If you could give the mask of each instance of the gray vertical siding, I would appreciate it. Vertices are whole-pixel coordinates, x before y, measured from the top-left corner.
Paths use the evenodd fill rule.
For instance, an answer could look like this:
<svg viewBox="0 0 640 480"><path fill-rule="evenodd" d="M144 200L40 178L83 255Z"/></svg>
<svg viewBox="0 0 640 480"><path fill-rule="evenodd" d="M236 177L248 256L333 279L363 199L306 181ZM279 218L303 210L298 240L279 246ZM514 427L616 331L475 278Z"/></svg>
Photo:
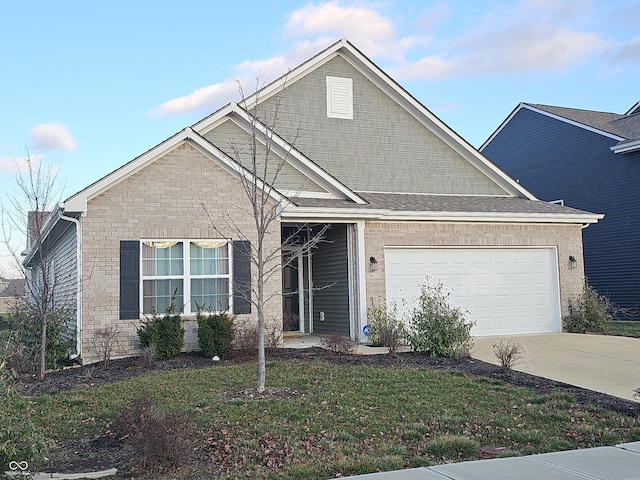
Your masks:
<svg viewBox="0 0 640 480"><path fill-rule="evenodd" d="M602 221L583 230L584 259L585 275L598 292L609 297L616 304L627 309L637 309L640 305L640 217L640 153L615 154L609 150L617 141L584 129L522 108L482 151L486 156L542 200L552 201L562 199L567 206L606 215Z"/></svg>
<svg viewBox="0 0 640 480"><path fill-rule="evenodd" d="M313 297L313 311L314 333L321 334L332 334L337 333L346 336L350 336L350 312L347 243L347 224L333 224L326 233L325 240L313 254L313 282L315 290ZM320 322L320 312L324 312L324 321Z"/></svg>

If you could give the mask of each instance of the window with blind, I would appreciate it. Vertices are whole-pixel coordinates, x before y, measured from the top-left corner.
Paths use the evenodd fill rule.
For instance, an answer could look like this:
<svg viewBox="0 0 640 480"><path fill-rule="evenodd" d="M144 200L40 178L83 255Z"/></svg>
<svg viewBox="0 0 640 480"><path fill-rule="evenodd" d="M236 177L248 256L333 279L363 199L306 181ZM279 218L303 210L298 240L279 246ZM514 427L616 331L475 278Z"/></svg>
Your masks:
<svg viewBox="0 0 640 480"><path fill-rule="evenodd" d="M199 305L204 311L229 311L232 302L231 277L231 262L229 242L222 240L185 240L183 241L143 241L141 250L142 314L148 314L154 311L162 313L170 303L172 296L176 296L176 305L185 313L195 313Z"/></svg>

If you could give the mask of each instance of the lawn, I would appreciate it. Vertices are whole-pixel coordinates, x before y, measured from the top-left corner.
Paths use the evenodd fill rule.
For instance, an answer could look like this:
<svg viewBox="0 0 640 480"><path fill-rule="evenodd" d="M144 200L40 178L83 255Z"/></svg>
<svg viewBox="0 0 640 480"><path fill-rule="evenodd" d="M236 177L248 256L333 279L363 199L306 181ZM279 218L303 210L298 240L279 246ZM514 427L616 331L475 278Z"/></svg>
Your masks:
<svg viewBox="0 0 640 480"><path fill-rule="evenodd" d="M606 333L609 335L615 335L640 338L640 321L610 321Z"/></svg>
<svg viewBox="0 0 640 480"><path fill-rule="evenodd" d="M33 396L36 420L49 437L57 441L110 434L126 403L143 393L154 397L165 412L184 412L196 424L195 448L186 467L166 478L237 478L326 479L334 476L430 465L444 462L478 459L483 445L507 446L516 455L598 446L640 440L640 420L603 410L579 405L567 394L542 395L492 379L467 375L459 372L422 369L398 369L351 365L281 361L267 364L268 386L290 388L297 394L285 399L234 399L233 392L254 387L256 365L249 364L155 373L111 385Z"/></svg>

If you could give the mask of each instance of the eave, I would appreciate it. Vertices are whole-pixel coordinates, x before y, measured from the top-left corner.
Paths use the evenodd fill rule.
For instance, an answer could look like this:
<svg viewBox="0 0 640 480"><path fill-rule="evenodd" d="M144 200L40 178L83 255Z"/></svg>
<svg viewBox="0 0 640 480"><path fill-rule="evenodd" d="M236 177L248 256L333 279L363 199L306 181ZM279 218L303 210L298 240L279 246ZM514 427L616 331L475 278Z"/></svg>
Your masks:
<svg viewBox="0 0 640 480"><path fill-rule="evenodd" d="M635 139L637 140L632 140L624 142L619 143L609 148L614 154L622 154L634 152L636 151L640 151L640 139Z"/></svg>
<svg viewBox="0 0 640 480"><path fill-rule="evenodd" d="M494 223L551 224L578 224L585 225L597 223L605 215L588 213L578 214L512 213L492 212L452 212L442 211L436 212L418 211L396 211L388 209L377 209L347 208L336 209L318 208L302 208L289 205L282 212L282 221L293 220L299 221L304 220L314 221L321 220L330 221L338 219L345 220L413 221L431 222Z"/></svg>

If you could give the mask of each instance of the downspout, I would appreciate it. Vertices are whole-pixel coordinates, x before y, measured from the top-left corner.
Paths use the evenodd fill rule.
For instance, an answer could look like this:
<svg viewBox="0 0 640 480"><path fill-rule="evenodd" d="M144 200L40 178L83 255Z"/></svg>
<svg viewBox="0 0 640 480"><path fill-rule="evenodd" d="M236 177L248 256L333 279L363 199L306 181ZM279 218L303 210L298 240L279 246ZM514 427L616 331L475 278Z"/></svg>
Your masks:
<svg viewBox="0 0 640 480"><path fill-rule="evenodd" d="M82 246L81 225L79 219L68 217L63 214L63 210L59 210L59 219L74 223L76 227L76 269L77 267L76 290L76 354L71 357L72 358L82 357L81 353L82 351L82 279Z"/></svg>

